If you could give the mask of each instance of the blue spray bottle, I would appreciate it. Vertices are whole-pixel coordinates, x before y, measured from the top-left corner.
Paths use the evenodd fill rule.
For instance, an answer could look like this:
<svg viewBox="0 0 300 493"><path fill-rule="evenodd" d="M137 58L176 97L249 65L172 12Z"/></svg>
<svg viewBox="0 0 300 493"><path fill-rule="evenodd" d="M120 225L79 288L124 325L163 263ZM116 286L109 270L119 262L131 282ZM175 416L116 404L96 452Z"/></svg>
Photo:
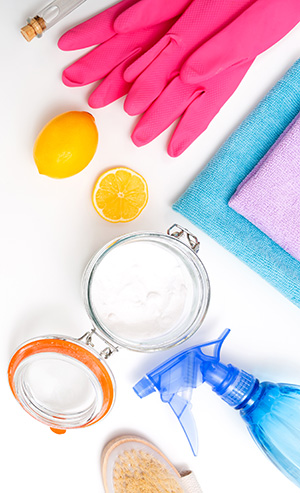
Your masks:
<svg viewBox="0 0 300 493"><path fill-rule="evenodd" d="M135 385L134 390L142 398L156 390L160 392L161 400L169 404L179 420L194 454L197 455L198 444L197 431L191 411L191 391L203 382L208 383L217 394L231 406L240 411L240 415L246 423L250 433L257 444L275 465L291 480L300 488L300 387L294 385L265 382L261 383L252 375L231 365L225 365L220 362L220 352L223 343L230 331L226 330L219 339L182 351L150 372ZM205 354L204 349L210 347L213 351L212 355Z"/></svg>

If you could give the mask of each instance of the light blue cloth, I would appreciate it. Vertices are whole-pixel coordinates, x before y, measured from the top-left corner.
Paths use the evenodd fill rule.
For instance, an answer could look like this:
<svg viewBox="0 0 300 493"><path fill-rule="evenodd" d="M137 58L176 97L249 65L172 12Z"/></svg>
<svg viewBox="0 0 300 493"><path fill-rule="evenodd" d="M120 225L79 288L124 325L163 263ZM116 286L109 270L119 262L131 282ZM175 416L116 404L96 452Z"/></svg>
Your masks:
<svg viewBox="0 0 300 493"><path fill-rule="evenodd" d="M174 210L180 212L198 227L203 230L219 243L242 260L300 308L300 263L246 219L228 206L228 202L238 186L253 168L263 157L300 110L300 58L265 97L229 138L185 192L173 206Z"/></svg>

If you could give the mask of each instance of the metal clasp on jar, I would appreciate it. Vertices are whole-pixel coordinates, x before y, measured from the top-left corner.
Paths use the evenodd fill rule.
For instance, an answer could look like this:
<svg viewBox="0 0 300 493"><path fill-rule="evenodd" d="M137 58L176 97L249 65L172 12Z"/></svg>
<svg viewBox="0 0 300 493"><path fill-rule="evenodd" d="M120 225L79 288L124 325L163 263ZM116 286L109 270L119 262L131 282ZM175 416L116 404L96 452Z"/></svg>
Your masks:
<svg viewBox="0 0 300 493"><path fill-rule="evenodd" d="M190 231L183 227L175 223L167 230L167 234L171 236L175 237L179 239L184 238L182 239L186 238L189 246L196 254L199 251L200 243L195 235L193 235Z"/></svg>
<svg viewBox="0 0 300 493"><path fill-rule="evenodd" d="M87 332L77 339L79 341L84 341L85 344L92 347L93 347L96 351L95 346L92 340L93 335L95 335L103 342L109 346L107 347L100 351L96 350L101 357L105 359L109 358L113 353L118 352L118 348L109 343L105 338L100 336L96 331L96 330L92 329L91 331Z"/></svg>

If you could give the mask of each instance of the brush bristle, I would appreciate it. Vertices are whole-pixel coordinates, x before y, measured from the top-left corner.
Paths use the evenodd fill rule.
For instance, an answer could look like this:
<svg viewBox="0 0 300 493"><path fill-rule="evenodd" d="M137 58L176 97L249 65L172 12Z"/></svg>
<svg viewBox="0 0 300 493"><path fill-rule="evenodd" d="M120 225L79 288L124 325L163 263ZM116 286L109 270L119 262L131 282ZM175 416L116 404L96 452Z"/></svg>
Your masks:
<svg viewBox="0 0 300 493"><path fill-rule="evenodd" d="M113 483L115 493L184 493L175 478L163 464L152 455L142 450L131 449L125 451L119 455L115 463L113 473Z"/></svg>

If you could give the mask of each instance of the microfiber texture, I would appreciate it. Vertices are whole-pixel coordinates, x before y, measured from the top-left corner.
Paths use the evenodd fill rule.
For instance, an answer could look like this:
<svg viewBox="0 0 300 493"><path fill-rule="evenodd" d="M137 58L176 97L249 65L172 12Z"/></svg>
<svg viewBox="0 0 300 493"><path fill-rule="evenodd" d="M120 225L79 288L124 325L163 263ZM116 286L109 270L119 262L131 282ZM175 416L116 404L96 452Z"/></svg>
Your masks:
<svg viewBox="0 0 300 493"><path fill-rule="evenodd" d="M300 114L298 114L260 162L254 168L241 184L229 202L229 206L249 220L300 262Z"/></svg>
<svg viewBox="0 0 300 493"><path fill-rule="evenodd" d="M300 307L300 263L249 221L228 206L228 202L238 186L269 150L300 110L300 58L264 98L228 139L211 160L203 171L199 174L186 191L173 206L174 210L179 212L253 269L295 304Z"/></svg>

